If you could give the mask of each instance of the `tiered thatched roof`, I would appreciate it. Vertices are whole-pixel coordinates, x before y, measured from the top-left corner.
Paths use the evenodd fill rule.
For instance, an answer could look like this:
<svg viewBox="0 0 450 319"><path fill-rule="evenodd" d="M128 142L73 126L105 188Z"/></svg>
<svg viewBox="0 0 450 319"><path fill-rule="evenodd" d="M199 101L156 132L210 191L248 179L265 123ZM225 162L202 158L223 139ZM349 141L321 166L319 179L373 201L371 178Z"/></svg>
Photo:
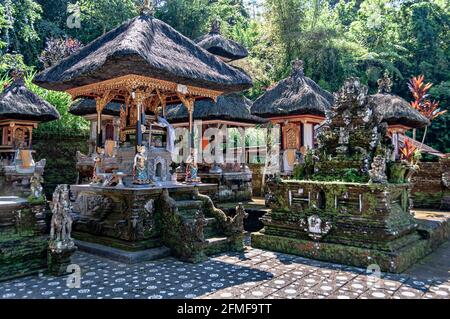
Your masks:
<svg viewBox="0 0 450 319"><path fill-rule="evenodd" d="M228 65L215 56L205 51L190 40L165 23L148 15L144 14L125 23L95 40L71 56L63 60L58 64L44 71L36 76L35 83L48 89L57 90L67 90L131 74L150 77L171 82L219 91L227 93L244 90L252 87L252 81L247 74Z"/></svg>
<svg viewBox="0 0 450 319"><path fill-rule="evenodd" d="M238 43L232 40L224 38L220 33L220 26L218 21L214 21L212 25L211 32L195 40L198 45L214 55L218 56L224 60L224 61L229 62L245 58L249 55L247 49Z"/></svg>
<svg viewBox="0 0 450 319"><path fill-rule="evenodd" d="M250 109L253 102L245 97L238 94L229 94L231 95L219 96L217 102L210 100L200 100L195 103L193 116L194 120L220 120L236 122L258 124L267 122L266 120L251 114ZM181 104L177 105L168 106L166 116L168 121L172 123L179 123L188 122L189 119L187 109Z"/></svg>
<svg viewBox="0 0 450 319"><path fill-rule="evenodd" d="M26 120L40 122L46 122L60 119L60 115L56 109L50 104L26 88L22 78L16 78L13 83L4 90L0 95L0 119Z"/></svg>
<svg viewBox="0 0 450 319"><path fill-rule="evenodd" d="M303 70L303 61L293 61L292 73L289 77L281 81L275 86L269 90L254 102L251 110L252 114L266 118L270 117L294 115L314 115L325 116L325 110L332 106L334 99L332 94L321 88L312 80L304 75Z"/></svg>
<svg viewBox="0 0 450 319"><path fill-rule="evenodd" d="M74 115L81 116L89 115L97 113L96 108L96 104L95 100L91 99L79 99L72 104L69 110L70 113ZM102 114L108 115L119 116L120 112L121 103L111 102L106 106L102 112Z"/></svg>
<svg viewBox="0 0 450 319"><path fill-rule="evenodd" d="M369 97L369 103L373 104L378 112L382 115L384 121L391 125L402 125L413 128L421 128L430 124L430 121L416 110L404 99L398 96L391 94L391 88L392 82L386 74L384 78L379 80L379 89L378 93Z"/></svg>

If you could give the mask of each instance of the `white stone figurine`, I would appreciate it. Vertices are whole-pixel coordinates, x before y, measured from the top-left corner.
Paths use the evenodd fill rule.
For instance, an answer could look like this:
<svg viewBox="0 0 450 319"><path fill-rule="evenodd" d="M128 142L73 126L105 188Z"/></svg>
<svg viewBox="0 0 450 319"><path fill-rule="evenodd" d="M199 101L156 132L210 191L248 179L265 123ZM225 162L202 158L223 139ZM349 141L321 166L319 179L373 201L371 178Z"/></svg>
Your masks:
<svg viewBox="0 0 450 319"><path fill-rule="evenodd" d="M33 176L30 179L31 194L34 200L35 199L41 199L43 196L43 189L42 184L44 181L42 176L39 171L35 171Z"/></svg>
<svg viewBox="0 0 450 319"><path fill-rule="evenodd" d="M58 185L53 195L53 199L51 205L52 215L49 247L52 252L61 253L73 249L75 245L73 240L71 237L72 225L73 221L70 212L71 212L71 208L69 196L69 189L68 185Z"/></svg>

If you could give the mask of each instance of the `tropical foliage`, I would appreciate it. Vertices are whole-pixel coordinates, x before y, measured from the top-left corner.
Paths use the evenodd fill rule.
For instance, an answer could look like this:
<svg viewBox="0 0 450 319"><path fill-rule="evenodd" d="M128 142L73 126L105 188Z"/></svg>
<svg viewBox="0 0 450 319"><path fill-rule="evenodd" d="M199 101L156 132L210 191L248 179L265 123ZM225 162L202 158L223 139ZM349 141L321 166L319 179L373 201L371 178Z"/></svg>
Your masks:
<svg viewBox="0 0 450 319"><path fill-rule="evenodd" d="M291 59L300 58L305 61L305 73L327 90L336 91L347 76L357 76L375 92L377 86L376 82L386 69L394 76L394 93L412 101L408 88L408 79L421 73L434 85L428 89L429 112L435 115L449 109L450 95L450 35L450 3L445 0L155 0L156 17L165 21L185 35L193 39L209 31L212 19L219 19L223 34L245 45L250 50L250 56L246 60L236 62L236 66L243 68L254 78L255 86L245 94L254 100L269 87L290 73ZM0 0L0 75L4 77L10 69L19 66L37 71L44 68L45 59L41 55L45 49L49 50L48 41L75 39L85 44L137 14L143 1L139 0ZM448 112L434 119L424 142L444 152L450 152L450 114ZM418 138L423 138L423 132L418 132ZM439 106L432 103L439 100Z"/></svg>

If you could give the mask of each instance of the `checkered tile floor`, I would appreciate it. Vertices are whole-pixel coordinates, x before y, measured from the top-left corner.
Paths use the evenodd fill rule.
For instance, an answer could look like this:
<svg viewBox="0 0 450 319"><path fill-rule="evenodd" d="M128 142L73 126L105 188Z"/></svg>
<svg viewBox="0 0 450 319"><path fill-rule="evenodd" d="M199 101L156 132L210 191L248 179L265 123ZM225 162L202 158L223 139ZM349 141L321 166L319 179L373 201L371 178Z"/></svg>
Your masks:
<svg viewBox="0 0 450 319"><path fill-rule="evenodd" d="M114 298L127 299L163 299L167 298L186 299L198 298L205 299L250 298L254 299L319 298L355 299L380 298L384 299L429 298L450 298L450 276L425 278L415 277L414 273L400 275L382 274L381 279L374 281L374 276L368 276L365 269L320 262L299 257L249 248L246 252L241 254L233 253L221 254L199 264L186 264L171 258L134 265L122 264L84 253L78 252L73 258L73 262L81 267L81 288L67 288L67 277L58 278L38 275L0 283L0 297L16 299L60 299L110 299Z"/></svg>

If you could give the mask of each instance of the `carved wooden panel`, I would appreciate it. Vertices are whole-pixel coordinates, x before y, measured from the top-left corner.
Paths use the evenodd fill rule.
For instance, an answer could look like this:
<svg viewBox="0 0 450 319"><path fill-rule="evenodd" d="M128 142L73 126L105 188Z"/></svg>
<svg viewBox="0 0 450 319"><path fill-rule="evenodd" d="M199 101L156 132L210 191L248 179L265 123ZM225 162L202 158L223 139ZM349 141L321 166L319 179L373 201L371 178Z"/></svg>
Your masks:
<svg viewBox="0 0 450 319"><path fill-rule="evenodd" d="M283 127L284 149L300 149L300 126L297 124L293 123L289 123Z"/></svg>

